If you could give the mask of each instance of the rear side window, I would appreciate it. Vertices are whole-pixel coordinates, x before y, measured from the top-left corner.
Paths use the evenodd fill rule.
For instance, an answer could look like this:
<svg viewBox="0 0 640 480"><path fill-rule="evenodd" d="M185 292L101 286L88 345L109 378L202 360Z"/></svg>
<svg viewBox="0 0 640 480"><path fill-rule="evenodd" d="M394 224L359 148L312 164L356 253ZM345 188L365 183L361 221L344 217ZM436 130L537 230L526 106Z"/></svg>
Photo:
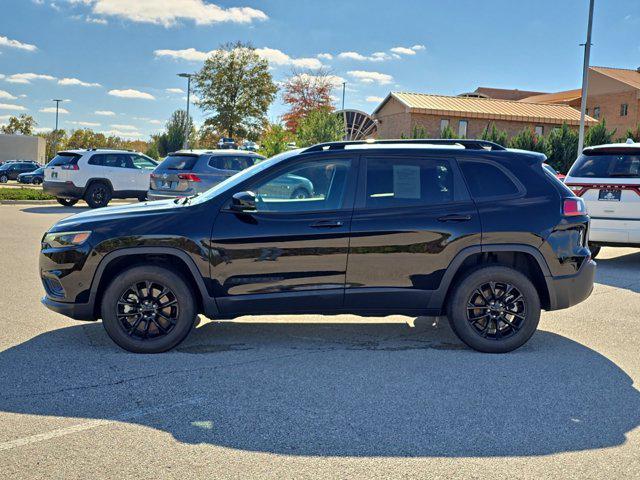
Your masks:
<svg viewBox="0 0 640 480"><path fill-rule="evenodd" d="M82 156L77 154L67 153L60 153L51 160L47 166L54 166L73 165L77 164L78 159Z"/></svg>
<svg viewBox="0 0 640 480"><path fill-rule="evenodd" d="M640 177L640 153L635 153L631 154L611 154L581 155L570 170L569 174L573 177L615 178L635 178Z"/></svg>
<svg viewBox="0 0 640 480"><path fill-rule="evenodd" d="M164 170L192 170L198 160L198 156L182 155L173 155L165 158L165 160L159 166Z"/></svg>
<svg viewBox="0 0 640 480"><path fill-rule="evenodd" d="M255 158L250 156L212 156L209 161L209 165L215 168L226 170L240 171L245 169L251 166L255 163Z"/></svg>
<svg viewBox="0 0 640 480"><path fill-rule="evenodd" d="M513 180L497 166L487 162L463 161L459 164L464 175L472 197L476 199L481 198L486 198L512 196L519 194L520 190Z"/></svg>
<svg viewBox="0 0 640 480"><path fill-rule="evenodd" d="M454 175L449 162L446 160L403 158L373 158L367 159L366 170L366 194L365 207L370 208L381 208L401 206L415 206L446 203L454 201Z"/></svg>

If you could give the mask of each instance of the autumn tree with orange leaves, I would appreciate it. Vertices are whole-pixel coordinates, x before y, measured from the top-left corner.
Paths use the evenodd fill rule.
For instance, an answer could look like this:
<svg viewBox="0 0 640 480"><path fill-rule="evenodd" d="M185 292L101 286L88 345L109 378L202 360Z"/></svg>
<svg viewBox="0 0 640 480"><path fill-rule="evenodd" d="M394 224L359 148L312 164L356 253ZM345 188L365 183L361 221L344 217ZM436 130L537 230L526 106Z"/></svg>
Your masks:
<svg viewBox="0 0 640 480"><path fill-rule="evenodd" d="M291 75L286 81L283 87L282 98L284 103L289 106L289 110L282 116L286 129L292 132L296 132L298 128L300 121L307 116L310 112L322 109L329 111L334 111L331 98L331 92L334 86L333 81L333 77L327 70L299 71L293 70Z"/></svg>

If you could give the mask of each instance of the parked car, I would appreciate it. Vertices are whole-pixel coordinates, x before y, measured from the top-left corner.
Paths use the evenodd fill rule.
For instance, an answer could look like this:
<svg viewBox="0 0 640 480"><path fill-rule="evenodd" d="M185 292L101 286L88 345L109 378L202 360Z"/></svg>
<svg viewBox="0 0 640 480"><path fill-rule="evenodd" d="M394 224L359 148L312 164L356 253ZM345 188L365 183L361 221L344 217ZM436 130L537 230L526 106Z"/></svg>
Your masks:
<svg viewBox="0 0 640 480"><path fill-rule="evenodd" d="M543 163L543 167L559 179L563 181L566 176L565 175L560 173L557 171L550 165L546 163Z"/></svg>
<svg viewBox="0 0 640 480"><path fill-rule="evenodd" d="M0 183L6 183L10 180L17 180L19 175L22 173L31 172L39 168L40 166L39 164L33 161L14 161L16 162L9 161L0 166Z"/></svg>
<svg viewBox="0 0 640 480"><path fill-rule="evenodd" d="M232 138L224 137L223 137L219 140L218 145L218 149L237 149L237 144Z"/></svg>
<svg viewBox="0 0 640 480"><path fill-rule="evenodd" d="M255 142L247 140L244 140L243 143L240 148L242 150L257 152L259 149L259 145Z"/></svg>
<svg viewBox="0 0 640 480"><path fill-rule="evenodd" d="M60 152L45 166L43 188L44 192L54 195L60 205L71 206L83 198L91 208L105 207L112 198L136 198L141 201L145 201L151 173L157 166L157 162L146 156L133 151L101 149L90 149L86 150L69 150Z"/></svg>
<svg viewBox="0 0 640 480"><path fill-rule="evenodd" d="M508 352L524 344L536 330L542 310L561 310L583 301L592 291L595 269L587 244L589 221L583 201L542 167L543 154L509 150L491 142L467 140L333 142L279 154L246 169L198 196L84 212L59 221L43 236L39 268L46 294L42 303L52 310L75 319L92 320L100 318L108 334L120 347L135 352L161 352L173 348L189 334L199 313L215 319L228 319L247 314L279 314L448 315L453 330L466 345L483 352ZM260 193L287 176L302 177L315 185L311 198L270 198Z"/></svg>
<svg viewBox="0 0 640 480"><path fill-rule="evenodd" d="M628 139L627 143L608 144L586 148L568 172L565 183L574 193L585 201L588 212L592 219L589 235L590 248L594 257L598 254L602 246L615 246L640 247L640 144Z"/></svg>
<svg viewBox="0 0 640 480"><path fill-rule="evenodd" d="M17 179L18 183L39 185L43 183L44 177L44 167L40 167L35 170L30 172L22 173L18 175Z"/></svg>
<svg viewBox="0 0 640 480"><path fill-rule="evenodd" d="M188 196L204 192L242 170L248 168L264 157L251 152L226 150L184 150L169 154L162 163L158 165L151 175L148 193L149 200L155 200Z"/></svg>

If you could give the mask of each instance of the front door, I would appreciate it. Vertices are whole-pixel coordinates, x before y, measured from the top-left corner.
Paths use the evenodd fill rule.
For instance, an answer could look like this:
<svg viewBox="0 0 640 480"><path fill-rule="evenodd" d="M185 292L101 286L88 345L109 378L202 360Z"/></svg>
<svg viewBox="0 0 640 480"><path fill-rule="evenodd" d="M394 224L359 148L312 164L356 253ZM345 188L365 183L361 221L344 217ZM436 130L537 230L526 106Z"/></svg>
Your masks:
<svg viewBox="0 0 640 480"><path fill-rule="evenodd" d="M405 313L426 309L432 292L437 289L448 266L457 253L464 247L481 244L481 230L478 212L467 191L454 160L446 157L430 157L407 153L407 156L381 157L370 156L362 159L361 172L356 204L352 221L352 229L345 295L345 308L355 311L392 310Z"/></svg>
<svg viewBox="0 0 640 480"><path fill-rule="evenodd" d="M225 315L326 311L342 307L349 241L349 234L355 188L355 160L348 156L331 158L295 160L243 188L256 193L257 205L255 213L237 213L223 207L214 224L212 238L211 276L219 309Z"/></svg>

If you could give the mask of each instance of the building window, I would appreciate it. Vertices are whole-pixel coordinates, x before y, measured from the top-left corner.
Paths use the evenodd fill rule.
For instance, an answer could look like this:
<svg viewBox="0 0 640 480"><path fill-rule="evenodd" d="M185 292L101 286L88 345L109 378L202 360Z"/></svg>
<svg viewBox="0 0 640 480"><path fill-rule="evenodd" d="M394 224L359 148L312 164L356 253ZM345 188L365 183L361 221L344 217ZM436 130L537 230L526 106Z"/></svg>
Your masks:
<svg viewBox="0 0 640 480"><path fill-rule="evenodd" d="M449 125L449 120L447 119L441 119L440 124L440 132L442 133L446 127L447 128Z"/></svg>
<svg viewBox="0 0 640 480"><path fill-rule="evenodd" d="M459 123L458 134L460 138L466 138L467 134L468 121L466 120L460 120Z"/></svg>
<svg viewBox="0 0 640 480"><path fill-rule="evenodd" d="M544 126L538 125L536 126L535 127L535 134L538 136L543 136L544 134Z"/></svg>
<svg viewBox="0 0 640 480"><path fill-rule="evenodd" d="M620 116L627 116L628 112L628 104L624 103L625 104L621 104L620 111Z"/></svg>
<svg viewBox="0 0 640 480"><path fill-rule="evenodd" d="M595 106L593 112L593 116L595 119L599 119L600 117L600 108L599 106Z"/></svg>

